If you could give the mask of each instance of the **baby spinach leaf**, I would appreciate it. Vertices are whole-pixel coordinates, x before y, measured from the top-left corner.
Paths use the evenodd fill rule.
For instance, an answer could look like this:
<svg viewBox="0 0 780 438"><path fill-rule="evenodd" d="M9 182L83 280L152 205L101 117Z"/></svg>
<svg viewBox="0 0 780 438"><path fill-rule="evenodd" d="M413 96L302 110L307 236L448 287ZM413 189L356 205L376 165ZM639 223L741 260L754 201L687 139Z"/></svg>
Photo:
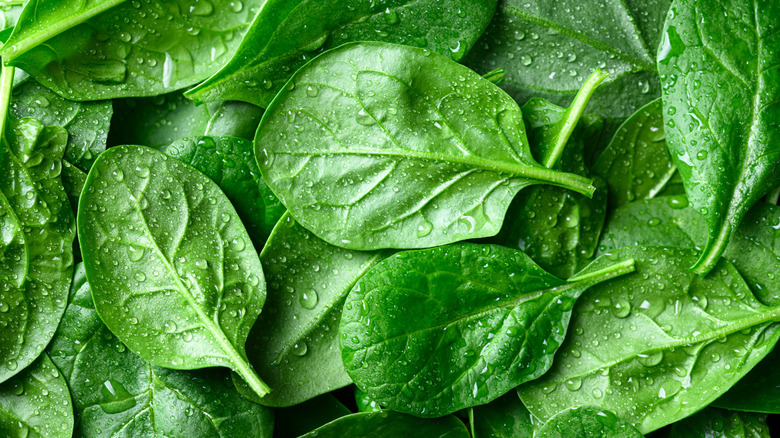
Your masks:
<svg viewBox="0 0 780 438"><path fill-rule="evenodd" d="M234 137L195 137L181 139L162 149L166 154L182 161L200 171L216 183L235 207L256 248L261 248L284 211L284 207L261 178L254 156L252 142Z"/></svg>
<svg viewBox="0 0 780 438"><path fill-rule="evenodd" d="M242 1L214 0L197 2L152 0L146 1L101 0L88 2L69 0L46 1L30 0L23 10L13 33L0 52L5 64L20 67L48 88L71 100L94 100L118 97L155 95L189 86L206 78L218 70L234 53L262 1Z"/></svg>
<svg viewBox="0 0 780 438"><path fill-rule="evenodd" d="M632 201L653 198L661 191L676 172L676 168L669 154L664 138L662 107L660 97L641 108L622 124L604 151L600 154L593 167L593 172L605 179L609 188L611 208L615 208Z"/></svg>
<svg viewBox="0 0 780 438"><path fill-rule="evenodd" d="M252 364L274 390L271 394L256 401L269 406L290 406L352 383L342 363L338 342L338 328L346 295L358 279L370 268L386 256L387 252L362 252L342 249L322 241L295 222L289 214L285 214L275 228L260 256L268 286L265 310L250 333L247 345L247 354ZM245 396L253 397L250 389L239 386Z"/></svg>
<svg viewBox="0 0 780 438"><path fill-rule="evenodd" d="M45 127L35 119L25 119L8 125L0 151L0 270L0 281L4 285L0 291L0 382L5 381L25 368L37 358L53 336L67 304L67 292L73 272L73 257L72 246L75 235L75 220L60 178L61 164L67 137L65 130L58 127Z"/></svg>
<svg viewBox="0 0 780 438"><path fill-rule="evenodd" d="M57 369L48 356L44 353L26 369L14 378L0 385L0 432L6 438L34 438L38 437L55 438L69 438L73 436L74 420L71 400L67 385L62 375Z"/></svg>
<svg viewBox="0 0 780 438"><path fill-rule="evenodd" d="M543 425L535 436L539 438L641 438L644 436L632 426L618 417L612 412L590 407L576 407L558 413Z"/></svg>
<svg viewBox="0 0 780 438"><path fill-rule="evenodd" d="M532 414L546 422L562 409L591 405L610 410L645 434L688 416L706 406L742 377L772 349L780 336L780 308L767 306L757 300L733 265L725 260L721 260L711 275L703 278L686 269L697 254L694 250L668 247L626 247L596 260L590 267L595 270L613 260L636 259L636 272L592 287L578 300L572 312L570 335L559 349L550 371L542 377L518 388L519 395Z"/></svg>
<svg viewBox="0 0 780 438"><path fill-rule="evenodd" d="M458 419L451 415L434 419L425 419L390 411L377 411L379 412L358 413L345 416L323 426L301 437L302 438L339 438L349 436L372 438L381 438L407 436L431 436L453 438L468 438L469 434L464 424Z"/></svg>
<svg viewBox="0 0 780 438"><path fill-rule="evenodd" d="M733 386L720 398L713 402L712 406L716 406L721 408L741 411L780 414L780 377L776 371L777 365L780 358L780 351L777 347L742 379Z"/></svg>
<svg viewBox="0 0 780 438"><path fill-rule="evenodd" d="M138 144L158 148L168 145L184 137L205 136L230 136L252 140L262 115L262 110L254 105L232 101L221 101L197 106L183 96L180 91L152 97L118 99L114 101L114 121L109 139L110 145Z"/></svg>
<svg viewBox="0 0 780 438"><path fill-rule="evenodd" d="M770 438L771 434L766 422L766 415L730 411L714 408L707 408L686 419L672 425L669 434L670 438L708 438L712 437L735 438Z"/></svg>
<svg viewBox="0 0 780 438"><path fill-rule="evenodd" d="M297 72L268 109L255 137L256 155L264 179L299 223L330 244L352 249L419 248L497 234L511 198L523 187L541 183L553 184L590 195L594 189L586 177L547 169L535 162L529 150L520 109L514 101L494 85L468 69L444 57L422 49L383 43L346 44L315 59Z"/></svg>
<svg viewBox="0 0 780 438"><path fill-rule="evenodd" d="M296 438L332 421L353 413L345 406L331 393L327 393L293 406L285 408L275 409L276 416L274 432L273 434L274 438Z"/></svg>
<svg viewBox="0 0 780 438"><path fill-rule="evenodd" d="M578 0L566 0L551 2L544 0L504 0L499 6L492 22L474 48L464 60L465 64L481 73L498 68L506 69L505 81L500 86L521 104L533 97L540 97L562 106L575 95L591 71L599 67L610 72L610 78L595 94L588 107L588 111L597 112L611 121L620 121L657 96L660 90L654 61L664 14L671 0L652 0L640 2L626 2L619 0L600 0L584 3Z"/></svg>
<svg viewBox="0 0 780 438"><path fill-rule="evenodd" d="M418 416L435 417L494 400L520 384L544 374L551 365L554 353L563 340L574 301L588 286L633 271L632 260L626 260L598 270L587 269L568 282L548 274L522 252L494 245L457 244L431 249L400 253L385 260L366 273L348 295L339 329L343 363L357 386L380 404L396 411L413 413Z"/></svg>
<svg viewBox="0 0 780 438"><path fill-rule="evenodd" d="M77 417L76 437L102 437L115 434L136 437L178 436L197 437L234 437L243 434L253 437L271 437L274 413L237 395L228 373L223 370L177 371L153 366L130 351L104 325L95 310L83 265L79 264L76 268L68 306L57 333L47 350L64 375L70 388Z"/></svg>
<svg viewBox="0 0 780 438"><path fill-rule="evenodd" d="M533 437L535 432L532 418L528 410L522 403L515 392L510 392L488 404L474 407L473 412L472 424L473 438L502 438Z"/></svg>
<svg viewBox="0 0 780 438"><path fill-rule="evenodd" d="M267 0L252 24L244 40L231 60L218 73L185 94L196 101L241 100L266 108L294 72L321 51L354 41L383 41L426 48L458 61L468 52L490 22L498 0L385 0L369 2L358 0L343 0L336 2L326 2L314 0Z"/></svg>
<svg viewBox="0 0 780 438"><path fill-rule="evenodd" d="M110 330L136 354L156 365L177 369L193 369L223 365L239 373L260 397L269 389L257 376L246 358L244 347L247 336L265 301L265 283L261 265L251 241L231 204L213 181L191 167L156 150L138 146L122 146L109 149L98 157L88 176L79 205L78 228L84 264L97 311Z"/></svg>
<svg viewBox="0 0 780 438"><path fill-rule="evenodd" d="M658 53L658 69L662 79L664 115L668 147L684 181L686 192L695 209L706 219L708 230L707 242L699 259L691 269L702 275L710 271L726 248L733 232L737 229L746 211L780 181L776 167L780 161L780 132L777 128L780 118L780 102L777 98L777 91L780 86L780 66L777 62L777 54L780 50L780 39L774 37L780 25L775 18L780 15L780 3L769 1L732 0L725 2L701 2L694 0L676 0L664 26L664 38Z"/></svg>

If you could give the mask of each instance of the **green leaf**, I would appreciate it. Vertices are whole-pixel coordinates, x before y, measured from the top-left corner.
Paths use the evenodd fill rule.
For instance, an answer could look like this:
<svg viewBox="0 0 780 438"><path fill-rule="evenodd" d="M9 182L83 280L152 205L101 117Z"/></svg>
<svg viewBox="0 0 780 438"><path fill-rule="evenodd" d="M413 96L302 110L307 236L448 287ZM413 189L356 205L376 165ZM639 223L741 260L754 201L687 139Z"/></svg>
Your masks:
<svg viewBox="0 0 780 438"><path fill-rule="evenodd" d="M62 172L61 176L64 189L70 202L74 215L77 214L78 204L82 189L86 181L87 174L78 168L70 164L67 160L62 160Z"/></svg>
<svg viewBox="0 0 780 438"><path fill-rule="evenodd" d="M252 140L262 115L262 110L254 105L241 102L225 101L196 106L193 102L185 98L180 91L152 97L119 99L113 100L115 116L109 139L110 145L138 144L158 148L168 145L184 137L205 136L229 136Z"/></svg>
<svg viewBox="0 0 780 438"><path fill-rule="evenodd" d="M69 438L73 435L74 419L70 395L64 378L46 354L42 354L35 362L14 378L0 385L0 432L6 438Z"/></svg>
<svg viewBox="0 0 780 438"><path fill-rule="evenodd" d="M223 365L239 373L260 397L269 389L257 376L247 361L244 346L247 336L265 301L265 284L261 264L247 233L231 204L213 181L193 168L158 151L140 146L112 147L98 157L88 176L79 205L78 229L85 269L98 313L111 331L136 354L156 365L177 369L193 369Z"/></svg>
<svg viewBox="0 0 780 438"><path fill-rule="evenodd" d="M643 438L642 434L629 424L618 417L612 412L590 407L577 407L565 410L557 414L543 425L535 436L539 438Z"/></svg>
<svg viewBox="0 0 780 438"><path fill-rule="evenodd" d="M321 426L337 419L353 413L337 399L332 393L328 393L296 405L291 407L275 409L276 417L274 433L274 438L296 438Z"/></svg>
<svg viewBox="0 0 780 438"><path fill-rule="evenodd" d="M299 223L330 244L352 249L407 248L425 247L497 234L511 198L523 187L541 183L553 184L590 195L594 189L587 178L543 168L531 157L520 110L516 103L497 87L470 70L442 56L420 49L383 43L347 44L322 55L298 71L266 112L255 139L256 154L263 177Z"/></svg>
<svg viewBox="0 0 780 438"><path fill-rule="evenodd" d="M520 397L534 416L546 421L563 409L579 406L595 406L612 411L645 434L688 416L706 406L742 377L772 349L780 336L780 308L766 306L757 300L733 265L723 259L709 277L702 278L687 269L696 254L694 250L668 247L627 247L596 260L591 266L593 270L612 260L636 259L636 272L592 287L578 300L572 313L569 336L559 349L550 371L539 379L518 388Z"/></svg>
<svg viewBox="0 0 780 438"><path fill-rule="evenodd" d="M12 30L18 20L20 13L21 13L24 0L4 0L0 5L0 30L4 31L10 29ZM5 42L5 39L0 39L0 42Z"/></svg>
<svg viewBox="0 0 780 438"><path fill-rule="evenodd" d="M592 284L633 271L632 262L627 260L599 270L588 269L568 282L548 274L522 252L494 245L457 244L433 249L399 253L385 260L366 273L348 295L339 330L344 365L357 386L380 404L394 410L424 417L436 417L494 400L520 384L538 377L549 369L555 352L565 335L572 306L579 295Z"/></svg>
<svg viewBox="0 0 780 438"><path fill-rule="evenodd" d="M755 367L742 379L733 386L722 396L713 402L712 406L741 411L780 414L780 377L776 371L777 365L780 358L780 349L775 348Z"/></svg>
<svg viewBox="0 0 780 438"><path fill-rule="evenodd" d="M0 382L5 381L25 368L37 358L53 336L67 304L67 292L73 272L73 256L72 247L75 234L74 217L60 178L61 164L67 137L65 130L58 127L46 127L34 119L24 119L16 123L10 123L0 151L0 228L2 232L0 240L0 281L3 285L0 295Z"/></svg>
<svg viewBox="0 0 780 438"><path fill-rule="evenodd" d="M187 92L187 96L197 101L240 100L266 108L292 74L318 53L354 41L381 41L402 44L429 49L458 61L467 53L488 25L495 10L497 0L386 0L379 2L367 2L360 0L342 0L334 3L312 0L268 0L260 11L234 57L218 72L202 84Z"/></svg>
<svg viewBox="0 0 780 438"><path fill-rule="evenodd" d="M354 385L355 400L358 412L373 412L382 410L381 406L364 392L355 386Z"/></svg>
<svg viewBox="0 0 780 438"><path fill-rule="evenodd" d="M5 63L23 69L48 88L72 100L95 100L119 97L156 95L192 85L215 73L234 53L262 1L242 1L214 0L197 2L152 0L146 1L101 0L86 2L71 0L46 1L30 0L25 6L13 33L0 52Z"/></svg>
<svg viewBox="0 0 780 438"><path fill-rule="evenodd" d="M343 249L328 244L307 231L286 214L279 221L260 256L268 285L268 293L264 311L249 335L247 354L252 364L274 390L270 395L254 401L270 406L291 406L352 383L342 363L338 342L338 328L346 295L358 279L371 267L387 256L388 252L362 252ZM239 386L245 396L252 396L250 389Z"/></svg>
<svg viewBox="0 0 780 438"><path fill-rule="evenodd" d="M699 274L707 274L717 262L748 209L780 181L776 167L780 161L780 131L776 128L780 120L780 102L777 98L777 91L780 86L780 66L777 62L780 40L773 37L779 28L775 17L780 16L780 3L771 1L730 0L726 2L701 2L693 0L676 0L664 26L664 38L658 53L658 70L662 77L664 116L668 146L685 183L686 192L695 209L706 219L708 230L707 242L699 259L692 268Z"/></svg>
<svg viewBox="0 0 780 438"><path fill-rule="evenodd" d="M521 438L534 436L534 425L530 413L514 392L510 392L488 404L474 407L472 420L473 438Z"/></svg>
<svg viewBox="0 0 780 438"><path fill-rule="evenodd" d="M424 419L390 411L379 411L367 413L358 413L345 416L323 426L301 437L302 438L339 438L349 436L358 436L366 438L386 438L406 436L426 436L448 438L468 438L469 434L464 424L452 415L434 419Z"/></svg>
<svg viewBox="0 0 780 438"><path fill-rule="evenodd" d="M261 248L279 219L285 211L284 207L262 179L255 160L251 141L230 137L194 137L179 140L161 149L167 154L193 167L207 176L217 184L234 206L256 248Z"/></svg>
<svg viewBox="0 0 780 438"><path fill-rule="evenodd" d="M63 373L70 388L77 417L76 437L126 436L141 437L177 436L198 437L233 437L242 434L253 437L271 437L274 413L239 396L232 383L229 374L223 370L177 371L153 366L130 351L104 325L95 310L83 265L79 264L76 268L68 306L57 333L47 350Z"/></svg>
<svg viewBox="0 0 780 438"><path fill-rule="evenodd" d="M602 0L585 4L579 0L563 0L552 2L545 0L504 0L499 6L493 21L463 62L481 74L499 67L507 71L502 88L521 104L533 97L541 97L559 105L567 104L586 80L588 74L597 68L609 71L610 77L592 98L586 111L599 113L611 121L622 121L659 94L659 83L654 63L664 14L669 6L670 0L654 0L639 2L625 2L621 0Z"/></svg>
<svg viewBox="0 0 780 438"><path fill-rule="evenodd" d="M676 168L669 154L665 141L661 100L659 98L641 108L621 125L608 145L595 162L592 171L606 180L609 189L611 209L633 201L653 198L664 189L669 181L676 173Z"/></svg>
<svg viewBox="0 0 780 438"><path fill-rule="evenodd" d="M771 438L770 430L766 423L766 415L728 411L715 408L707 408L684 420L672 425L669 434L669 438Z"/></svg>

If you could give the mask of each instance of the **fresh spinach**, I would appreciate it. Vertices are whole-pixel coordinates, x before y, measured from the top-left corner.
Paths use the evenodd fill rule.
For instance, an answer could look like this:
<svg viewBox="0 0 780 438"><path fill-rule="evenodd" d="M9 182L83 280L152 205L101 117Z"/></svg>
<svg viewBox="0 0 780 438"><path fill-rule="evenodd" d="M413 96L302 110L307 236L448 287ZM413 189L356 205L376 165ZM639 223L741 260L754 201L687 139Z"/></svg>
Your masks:
<svg viewBox="0 0 780 438"><path fill-rule="evenodd" d="M712 437L735 438L769 438L771 434L766 422L766 415L729 411L713 408L706 408L700 412L672 426L669 434L670 438L707 438Z"/></svg>
<svg viewBox="0 0 780 438"><path fill-rule="evenodd" d="M154 364L176 369L193 369L214 366L229 367L238 373L260 397L270 390L258 377L247 360L244 349L246 338L265 301L265 283L261 265L250 239L230 203L214 182L194 169L153 149L136 146L121 146L109 149L99 157L90 171L79 203L78 226L84 264L97 312L112 332L135 353Z"/></svg>
<svg viewBox="0 0 780 438"><path fill-rule="evenodd" d="M702 2L695 0L675 0L664 26L664 37L658 53L658 69L662 79L665 128L669 150L683 178L687 195L695 209L705 218L708 228L707 242L693 268L698 274L706 274L715 266L748 209L780 181L777 165L780 160L780 132L777 128L780 117L780 107L777 94L780 83L780 66L777 62L780 40L774 38L779 24L773 17L780 15L780 2L736 0L725 2Z"/></svg>
<svg viewBox="0 0 780 438"><path fill-rule="evenodd" d="M378 264L360 279L347 297L339 329L342 358L347 371L358 387L383 406L423 417L436 417L494 400L519 385L542 375L550 368L555 351L564 339L572 306L579 295L590 286L633 271L632 261L628 259L595 269L587 268L567 282L548 274L522 252L494 245L455 244L426 250L399 253Z"/></svg>
<svg viewBox="0 0 780 438"><path fill-rule="evenodd" d="M497 0L385 0L368 2L359 0L343 0L336 2L309 0L267 0L252 24L245 39L227 65L201 85L188 92L187 96L197 101L240 100L266 108L296 70L322 51L353 41L383 41L425 48L450 57L456 61L460 60L474 44L488 24L495 10Z"/></svg>
<svg viewBox="0 0 780 438"><path fill-rule="evenodd" d="M780 355L780 351L777 347L742 379L728 390L725 394L711 404L721 408L741 411L780 414L780 382L775 371Z"/></svg>
<svg viewBox="0 0 780 438"><path fill-rule="evenodd" d="M534 437L534 423L530 413L514 392L510 392L490 403L472 408L473 412L470 420L473 438L501 438Z"/></svg>
<svg viewBox="0 0 780 438"><path fill-rule="evenodd" d="M543 425L535 436L542 438L643 438L642 434L629 424L621 419L611 412L589 407L577 407L565 410L557 414Z"/></svg>
<svg viewBox="0 0 780 438"><path fill-rule="evenodd" d="M519 107L501 90L472 71L440 55L422 49L383 43L347 44L322 55L299 70L266 111L255 138L256 154L263 178L300 224L331 244L351 249L420 248L497 234L511 198L523 187L541 183L553 184L592 196L594 188L586 177L543 168L531 156Z"/></svg>
<svg viewBox="0 0 780 438"><path fill-rule="evenodd" d="M436 419L423 419L391 411L378 411L380 412L358 413L349 415L338 419L300 437L303 438L338 438L348 436L371 438L380 438L402 436L435 436L451 438L468 438L469 434L463 423L451 415Z"/></svg>

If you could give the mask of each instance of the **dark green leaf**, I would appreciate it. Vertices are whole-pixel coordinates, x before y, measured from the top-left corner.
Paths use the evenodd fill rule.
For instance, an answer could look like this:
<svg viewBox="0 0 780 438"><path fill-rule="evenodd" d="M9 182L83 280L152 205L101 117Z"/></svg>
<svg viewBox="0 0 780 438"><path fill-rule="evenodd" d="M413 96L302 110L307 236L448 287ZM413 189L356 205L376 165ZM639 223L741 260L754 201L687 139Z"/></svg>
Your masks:
<svg viewBox="0 0 780 438"><path fill-rule="evenodd" d="M179 140L162 149L165 153L182 161L200 171L214 181L231 201L249 234L256 248L261 248L279 219L286 210L261 178L254 156L252 142L234 137L194 137Z"/></svg>
<svg viewBox="0 0 780 438"><path fill-rule="evenodd" d="M14 378L0 385L0 434L7 438L69 438L73 435L74 419L70 395L64 378L46 354L44 353L26 369Z"/></svg>
<svg viewBox="0 0 780 438"><path fill-rule="evenodd" d="M469 434L464 424L452 415L434 419L424 419L390 411L379 411L367 413L358 413L345 416L323 426L301 437L302 438L334 438L351 437L378 438L413 437L468 438Z"/></svg>
<svg viewBox="0 0 780 438"><path fill-rule="evenodd" d="M342 363L338 342L338 328L346 295L358 279L368 270L388 254L384 252L361 252L343 249L328 244L307 231L286 214L278 223L260 256L268 285L267 301L263 313L251 331L247 345L247 354L252 364L274 390L271 394L256 401L269 406L290 406L352 383ZM251 389L239 387L246 396L251 396Z"/></svg>
<svg viewBox="0 0 780 438"><path fill-rule="evenodd" d="M294 406L286 408L276 409L276 417L274 433L274 438L295 438L339 418L352 414L352 412L337 399L331 392L317 397Z"/></svg>
<svg viewBox="0 0 780 438"><path fill-rule="evenodd" d="M727 392L713 403L714 406L741 411L780 414L780 377L776 371L778 362L780 358L780 351L777 347L742 379Z"/></svg>
<svg viewBox="0 0 780 438"><path fill-rule="evenodd" d="M780 64L776 61L780 48L780 39L775 37L780 29L780 1L730 0L719 3L694 0L675 0L664 27L664 38L658 53L658 68L663 84L663 101L667 143L685 184L686 192L695 209L706 219L708 230L707 243L693 269L700 274L706 274L716 264L748 209L780 180L776 167L780 161L780 129L780 101L777 97L780 84Z"/></svg>
<svg viewBox="0 0 780 438"><path fill-rule="evenodd" d="M361 43L341 46L317 58L298 71L290 82L296 86L282 90L264 116L255 139L256 155L265 180L300 224L329 243L350 249L417 248L497 234L511 198L521 189L532 184L549 183L592 195L593 188L587 178L544 168L531 157L519 106L496 86L457 63L426 50L383 43Z"/></svg>
<svg viewBox="0 0 780 438"><path fill-rule="evenodd" d="M578 407L565 410L557 414L542 426L535 436L539 438L641 438L644 436L632 426L618 417L612 412L589 407Z"/></svg>
<svg viewBox="0 0 780 438"><path fill-rule="evenodd" d="M247 233L231 204L213 181L189 166L158 151L140 146L122 146L109 149L98 158L88 176L79 205L78 229L84 263L97 311L112 333L138 355L156 365L179 369L192 369L223 365L239 373L261 397L269 389L257 376L247 361L244 346L247 336L265 301L265 284L261 264Z"/></svg>
<svg viewBox="0 0 780 438"><path fill-rule="evenodd" d="M534 436L534 425L530 413L520 400L515 392L510 392L490 403L473 408L473 418L472 422L473 438L529 438Z"/></svg>
<svg viewBox="0 0 780 438"><path fill-rule="evenodd" d="M268 0L256 18L237 52L227 65L205 82L186 94L197 101L240 100L266 108L293 73L320 52L353 41L383 41L426 48L458 61L467 53L488 25L494 13L497 0L387 0L367 2L362 0L345 0L326 2L315 0Z"/></svg>
<svg viewBox="0 0 780 438"><path fill-rule="evenodd" d="M72 245L75 235L75 221L60 176L67 135L64 129L57 127L44 127L38 120L24 119L16 123L9 123L0 151L0 228L2 232L0 243L0 281L4 285L0 291L0 383L21 371L36 359L53 336L67 304L67 291L72 277L73 267Z"/></svg>
<svg viewBox="0 0 780 438"><path fill-rule="evenodd" d="M494 245L457 244L433 249L399 253L385 260L366 273L348 295L340 327L342 358L347 371L358 386L382 406L424 417L436 417L494 400L520 384L542 375L551 365L554 353L564 338L572 306L579 295L589 286L633 270L630 259L596 271L589 268L568 283L548 274L522 252Z"/></svg>
<svg viewBox="0 0 780 438"><path fill-rule="evenodd" d="M86 281L83 265L78 264L70 294L70 302L57 333L47 350L64 375L70 388L77 416L76 437L131 436L135 438L167 436L206 437L270 437L273 427L273 412L239 397L226 370L175 371L153 366L130 351L103 324L94 308L90 288Z"/></svg>
<svg viewBox="0 0 780 438"><path fill-rule="evenodd" d="M60 0L54 1L30 0L26 4L12 35L0 52L4 62L21 68L52 90L72 100L92 100L131 96L150 96L189 86L206 78L218 70L234 53L262 1L240 1L218 0L191 2L182 0L170 1L153 0L147 1L100 0L85 2L78 0Z"/></svg>
<svg viewBox="0 0 780 438"><path fill-rule="evenodd" d="M766 415L740 412L735 412L714 408L706 408L700 412L671 426L669 438L767 438L771 437L769 428L766 423Z"/></svg>
<svg viewBox="0 0 780 438"><path fill-rule="evenodd" d="M708 277L702 278L687 269L697 252L689 249L656 247L627 247L600 258L590 266L595 269L613 259L636 259L636 272L592 287L577 302L572 313L570 335L560 348L550 371L539 379L518 388L521 398L531 412L545 422L561 410L579 406L597 406L609 410L630 423L642 433L647 433L688 416L706 406L742 377L772 349L780 336L780 308L766 306L755 298L734 266L724 259Z"/></svg>

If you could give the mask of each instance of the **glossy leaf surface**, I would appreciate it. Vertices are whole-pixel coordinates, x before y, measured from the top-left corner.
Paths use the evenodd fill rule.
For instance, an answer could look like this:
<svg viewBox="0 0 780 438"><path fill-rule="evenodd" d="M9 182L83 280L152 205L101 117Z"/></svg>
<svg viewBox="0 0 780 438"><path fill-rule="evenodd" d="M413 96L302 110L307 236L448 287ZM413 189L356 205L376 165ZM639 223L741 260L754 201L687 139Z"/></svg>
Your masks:
<svg viewBox="0 0 780 438"><path fill-rule="evenodd" d="M597 271L588 268L568 283L544 271L522 252L494 245L456 244L443 247L396 254L377 265L359 280L348 296L340 325L341 349L345 367L357 386L382 406L424 417L435 417L494 400L520 384L544 374L550 366L555 352L565 336L571 309L578 295L594 284L633 270L630 259L615 262Z"/></svg>
<svg viewBox="0 0 780 438"><path fill-rule="evenodd" d="M0 433L7 438L69 438L73 436L74 420L70 396L67 385L62 375L46 354L42 354L38 359L22 372L10 380L0 384Z"/></svg>
<svg viewBox="0 0 780 438"><path fill-rule="evenodd" d="M273 412L239 397L226 370L176 371L153 366L133 353L107 329L95 310L83 266L79 264L76 269L69 304L57 333L48 349L53 361L58 365L69 385L77 415L76 437L130 436L138 438L166 436L209 437L232 437L243 435L254 437L270 437L273 426Z"/></svg>
<svg viewBox="0 0 780 438"><path fill-rule="evenodd" d="M205 82L186 94L197 101L240 100L266 108L294 72L322 51L353 41L381 41L402 44L429 49L458 61L467 53L488 25L495 10L497 0L385 0L369 2L358 0L341 0L337 2L326 2L315 0L268 0L254 21L243 42L227 65Z"/></svg>
<svg viewBox="0 0 780 438"><path fill-rule="evenodd" d="M729 389L725 394L711 404L721 408L743 411L776 414L780 414L780 379L775 371L780 357L780 349L776 348L742 379Z"/></svg>
<svg viewBox="0 0 780 438"><path fill-rule="evenodd" d="M535 436L539 438L641 438L644 436L632 426L618 417L614 413L590 407L579 407L561 411L543 425Z"/></svg>
<svg viewBox="0 0 780 438"><path fill-rule="evenodd" d="M730 411L714 408L706 408L700 412L671 426L669 438L771 438L770 430L766 422L766 415L750 413Z"/></svg>
<svg viewBox="0 0 780 438"><path fill-rule="evenodd" d="M274 390L271 394L256 401L268 406L290 406L352 383L342 363L338 340L338 328L346 295L358 279L370 268L386 256L386 252L365 252L342 249L326 243L303 228L287 214L278 223L260 256L268 285L267 299L263 313L251 331L247 345L247 354L252 364ZM252 392L240 387L248 397Z"/></svg>
<svg viewBox="0 0 780 438"><path fill-rule="evenodd" d="M510 392L490 403L473 408L473 420L472 424L473 438L501 438L534 437L534 424L530 413L520 400L515 392Z"/></svg>
<svg viewBox="0 0 780 438"><path fill-rule="evenodd" d="M262 179L254 158L252 142L234 137L193 137L179 140L162 149L165 153L199 170L217 184L234 206L256 248L261 248L279 219L285 211L285 208Z"/></svg>
<svg viewBox="0 0 780 438"><path fill-rule="evenodd" d="M531 412L545 422L564 409L579 406L597 405L613 412L645 434L688 416L706 406L742 377L772 349L780 336L780 308L766 306L757 300L733 265L724 259L709 276L702 278L687 269L696 256L695 250L665 247L627 247L598 259L591 267L595 268L611 259L633 258L636 262L636 272L590 288L578 301L572 312L569 336L560 348L550 371L542 377L519 388L520 397Z"/></svg>
<svg viewBox="0 0 780 438"><path fill-rule="evenodd" d="M340 46L306 65L290 80L296 85L282 90L264 116L255 139L256 154L263 177L299 223L330 244L352 249L417 248L497 234L510 200L522 187L542 183L553 184L589 194L594 190L587 178L543 168L531 157L519 106L495 85L449 59L425 50L383 43L362 43Z"/></svg>
<svg viewBox="0 0 780 438"><path fill-rule="evenodd" d="M157 365L177 369L194 369L215 366L229 367L239 373L261 397L268 390L248 364L244 350L246 338L265 301L265 284L262 268L251 241L231 204L213 181L189 166L158 151L140 146L122 146L109 149L98 158L88 176L79 205L78 226L83 260L97 310L101 318L115 335L136 354Z"/></svg>
<svg viewBox="0 0 780 438"><path fill-rule="evenodd" d="M469 434L464 424L454 416L449 416L433 419L424 419L391 411L379 411L377 412L352 414L338 419L300 437L303 438L339 438L347 436L358 436L368 438L384 438L404 436L418 436L448 438L468 438Z"/></svg>
<svg viewBox="0 0 780 438"><path fill-rule="evenodd" d="M10 38L0 51L4 62L21 68L47 87L72 100L94 100L130 96L155 95L189 86L213 74L233 55L262 1L213 0L194 2L181 1L142 1L102 0L86 2L71 0L45 1L31 0L26 5Z"/></svg>
<svg viewBox="0 0 780 438"><path fill-rule="evenodd" d="M0 256L0 281L3 285L0 295L0 382L5 381L25 368L36 359L53 336L67 304L67 292L73 272L73 257L72 246L75 235L75 221L60 176L62 159L68 134L60 127L45 127L34 119L25 119L15 123L9 123L0 151Z"/></svg>
<svg viewBox="0 0 780 438"><path fill-rule="evenodd" d="M706 219L708 230L707 243L693 269L703 275L715 265L747 210L778 182L777 165L780 160L780 101L777 97L780 87L780 66L777 62L780 40L776 36L779 29L780 3L768 1L731 0L723 2L710 2L698 0L676 0L664 26L664 37L658 53L658 70L662 77L664 114L668 147L685 183L686 192L695 209Z"/></svg>

